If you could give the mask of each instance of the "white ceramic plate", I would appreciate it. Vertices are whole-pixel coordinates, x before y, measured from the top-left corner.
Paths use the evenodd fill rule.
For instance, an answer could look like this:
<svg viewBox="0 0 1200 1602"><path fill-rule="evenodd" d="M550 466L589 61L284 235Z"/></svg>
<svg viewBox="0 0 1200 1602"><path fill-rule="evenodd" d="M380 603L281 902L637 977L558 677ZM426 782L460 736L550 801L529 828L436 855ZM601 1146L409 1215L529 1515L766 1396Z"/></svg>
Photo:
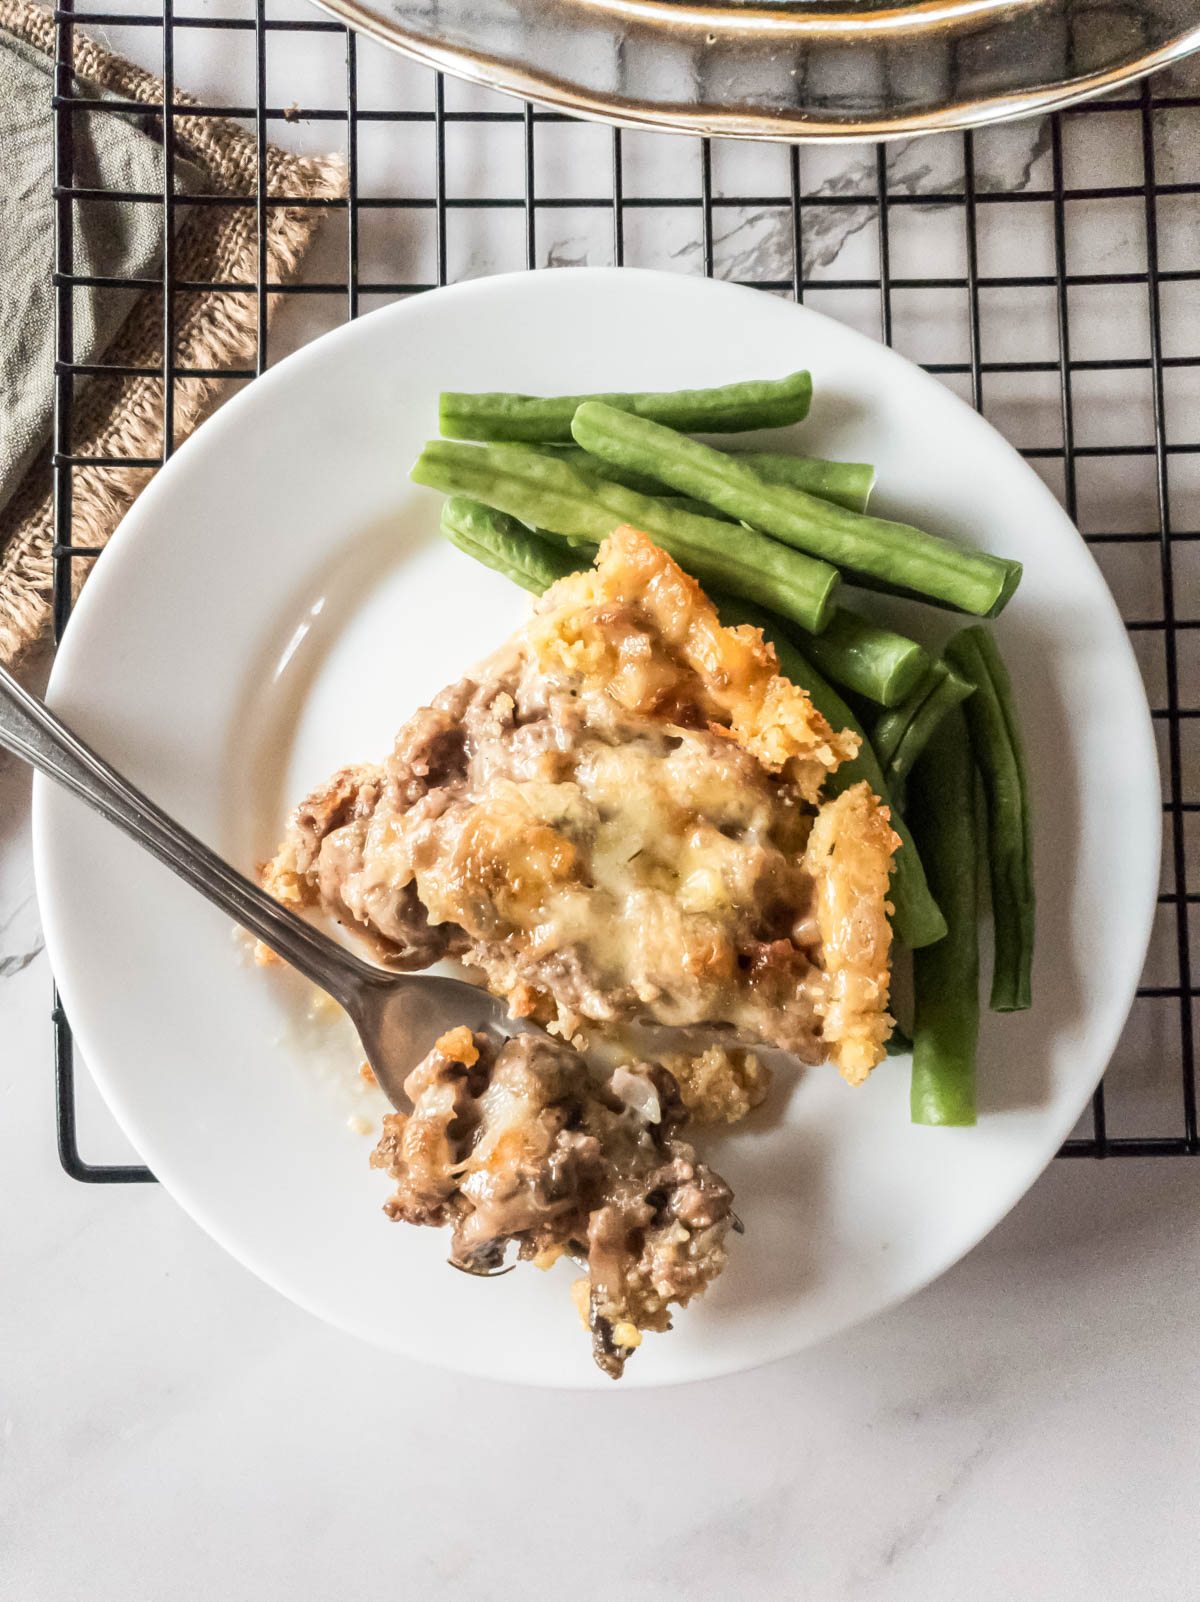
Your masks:
<svg viewBox="0 0 1200 1602"><path fill-rule="evenodd" d="M1038 823L1039 943L1032 1012L983 1018L979 1127L955 1132L912 1128L907 1117L907 1060L891 1059L857 1092L828 1069L779 1076L771 1103L741 1129L707 1144L734 1187L747 1231L713 1292L631 1360L625 1385L658 1384L726 1373L798 1350L907 1296L970 1249L1030 1185L1076 1120L1114 1047L1144 958L1158 875L1160 814L1155 755L1144 693L1118 612L1085 546L1043 484L987 424L925 373L838 323L757 292L690 278L625 270L571 270L483 279L391 306L315 342L239 395L193 437L145 491L98 564L70 625L52 677L51 703L159 802L246 870L273 848L289 804L342 762L379 756L406 715L510 632L528 604L520 592L438 540L438 496L410 485L405 472L435 422L439 388L557 391L699 385L811 366L816 398L802 448L879 464L878 507L1026 562L1025 582L998 626L1028 734ZM68 796L40 781L34 798L37 876L50 956L85 1057L114 1113L164 1184L203 1227L255 1272L316 1314L400 1353L474 1373L547 1384L602 1384L568 1298L569 1266L481 1283L447 1269L440 1234L388 1224L380 1209L388 1189L347 1117L380 1111L353 1091L355 1052L335 1028L305 1022L306 992L291 975L253 969L224 918Z"/></svg>

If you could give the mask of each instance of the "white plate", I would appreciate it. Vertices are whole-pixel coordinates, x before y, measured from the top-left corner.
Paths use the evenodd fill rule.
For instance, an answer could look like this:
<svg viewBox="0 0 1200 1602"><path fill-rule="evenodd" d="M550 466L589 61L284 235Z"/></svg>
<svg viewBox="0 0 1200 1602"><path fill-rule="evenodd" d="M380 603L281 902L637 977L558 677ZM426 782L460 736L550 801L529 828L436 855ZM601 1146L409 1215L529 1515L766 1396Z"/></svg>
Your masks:
<svg viewBox="0 0 1200 1602"><path fill-rule="evenodd" d="M987 424L925 373L838 323L757 292L674 275L589 269L489 278L393 305L315 342L240 394L187 442L126 517L85 590L52 674L51 703L158 801L246 870L272 849L288 805L341 762L380 756L409 712L509 633L528 604L517 590L437 539L438 496L410 485L405 472L435 422L439 388L551 391L699 385L811 366L817 395L802 447L879 464L879 507L1026 562L1025 582L998 626L1028 734L1038 823L1039 942L1032 1013L983 1017L979 1127L958 1132L913 1128L907 1120L907 1060L890 1060L857 1092L828 1069L781 1077L768 1109L709 1147L733 1185L747 1230L714 1292L631 1360L626 1385L658 1384L726 1373L795 1351L894 1303L945 1269L987 1232L1039 1174L1083 1108L1117 1040L1144 957L1158 877L1160 814L1155 754L1143 689L1118 612L1083 542L1037 477ZM52 963L85 1057L115 1115L173 1196L230 1252L297 1302L350 1331L414 1357L479 1374L556 1385L602 1385L568 1297L568 1266L480 1283L446 1269L440 1234L388 1224L380 1208L388 1189L346 1116L376 1107L353 1096L354 1050L336 1031L304 1023L305 993L292 976L252 969L225 919L71 798L39 781L34 806L37 879Z"/></svg>

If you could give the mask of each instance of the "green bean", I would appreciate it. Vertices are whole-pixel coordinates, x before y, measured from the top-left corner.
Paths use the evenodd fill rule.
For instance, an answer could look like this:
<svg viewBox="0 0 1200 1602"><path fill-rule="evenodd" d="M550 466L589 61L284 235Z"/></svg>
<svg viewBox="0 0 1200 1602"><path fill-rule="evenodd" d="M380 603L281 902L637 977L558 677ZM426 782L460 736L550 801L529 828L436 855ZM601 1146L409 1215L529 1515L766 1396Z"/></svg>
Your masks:
<svg viewBox="0 0 1200 1602"><path fill-rule="evenodd" d="M442 506L441 529L456 546L485 565L507 576L532 593L540 594L555 581L590 561L590 554L575 555L558 541L542 538L503 512L496 511L464 496L451 496Z"/></svg>
<svg viewBox="0 0 1200 1602"><path fill-rule="evenodd" d="M974 693L964 707L975 759L981 774L987 810L989 862L995 950L990 1006L995 1011L1021 1011L1031 1006L1031 972L1034 941L1035 895L1033 880L1031 807L1024 751L1008 673L990 633L978 626L963 630L947 644L945 656L974 686Z"/></svg>
<svg viewBox="0 0 1200 1602"><path fill-rule="evenodd" d="M913 1052L913 1041L898 1024L895 1024L885 1044L886 1053L889 1057L903 1055Z"/></svg>
<svg viewBox="0 0 1200 1602"><path fill-rule="evenodd" d="M753 469L766 483L791 485L823 500L836 503L858 512L864 512L876 477L874 468L867 464L840 462L798 455L738 451L735 459ZM666 486L648 474L627 470L592 455L578 446L546 445L531 447L558 456L601 477L650 495L663 495Z"/></svg>
<svg viewBox="0 0 1200 1602"><path fill-rule="evenodd" d="M875 481L875 468L869 464L835 461L799 455L738 451L735 459L751 468L758 478L769 484L789 486L822 500L840 505L853 512L865 513Z"/></svg>
<svg viewBox="0 0 1200 1602"><path fill-rule="evenodd" d="M872 747L850 708L798 650L774 618L730 598L713 596L724 624L748 623L759 628L775 649L782 674L807 691L816 709L834 729L849 727L862 739L859 752L852 760L843 762L827 780L826 787L832 796L865 779L878 799L890 808L892 826L902 842L893 857L890 894L894 909L892 924L898 941L913 950L940 940L946 934L946 924L928 886L922 861L904 820L891 801L887 785Z"/></svg>
<svg viewBox="0 0 1200 1602"><path fill-rule="evenodd" d="M874 726L872 737L889 783L899 793L921 752L944 717L952 707L960 704L974 692L972 685L939 660L934 662L912 692L897 706L881 715Z"/></svg>
<svg viewBox="0 0 1200 1602"><path fill-rule="evenodd" d="M655 476L675 490L710 504L731 516L794 547L851 571L951 608L981 615L995 615L1007 602L1020 579L1020 564L985 553L970 551L906 525L850 512L793 488L767 484L735 458L654 422L595 401L580 406L571 425L575 440L586 449L619 466Z"/></svg>
<svg viewBox="0 0 1200 1602"><path fill-rule="evenodd" d="M512 447L530 451L558 462L564 462L596 479L621 485L640 494L656 498L676 509L690 511L702 516L726 522L733 521L706 504L687 496L672 494L660 483L647 475L635 473L625 473L574 445L526 445Z"/></svg>
<svg viewBox="0 0 1200 1602"><path fill-rule="evenodd" d="M805 656L825 676L849 690L888 707L895 706L910 693L929 667L929 654L913 640L873 623L848 609L837 608L820 636L807 636L801 643Z"/></svg>
<svg viewBox="0 0 1200 1602"><path fill-rule="evenodd" d="M875 721L871 735L873 745L885 771L913 717L940 679L950 671L939 658L931 663L928 671L904 700L896 706L885 710Z"/></svg>
<svg viewBox="0 0 1200 1602"><path fill-rule="evenodd" d="M640 416L657 419L683 431L725 433L788 425L802 420L808 413L812 393L811 374L801 370L778 380L755 380L706 389L660 392L542 397L508 393L442 393L439 404L439 427L444 437L489 441L570 442L571 422L578 405L594 399Z"/></svg>
<svg viewBox="0 0 1200 1602"><path fill-rule="evenodd" d="M661 503L677 510L687 511L708 519L724 523L728 526L733 527L732 521L711 507L690 497L663 492L656 497Z"/></svg>
<svg viewBox="0 0 1200 1602"><path fill-rule="evenodd" d="M573 444L541 444L524 447L540 454L583 470L596 478L615 483L645 495L663 497L667 492L665 486L650 475L625 471L601 460Z"/></svg>
<svg viewBox="0 0 1200 1602"><path fill-rule="evenodd" d="M975 1056L979 1018L978 901L974 763L961 712L955 711L943 721L913 772L911 816L915 835L924 852L930 883L947 921L946 938L913 954L914 1019L910 1112L914 1124L970 1126L975 1123Z"/></svg>
<svg viewBox="0 0 1200 1602"><path fill-rule="evenodd" d="M836 570L756 533L674 508L613 483L605 483L565 463L507 445L477 446L437 440L429 443L410 473L414 481L451 494L463 494L496 508L541 531L561 537L580 536L598 542L624 523L642 530L705 585L726 590L769 607L818 634L827 622L839 582Z"/></svg>

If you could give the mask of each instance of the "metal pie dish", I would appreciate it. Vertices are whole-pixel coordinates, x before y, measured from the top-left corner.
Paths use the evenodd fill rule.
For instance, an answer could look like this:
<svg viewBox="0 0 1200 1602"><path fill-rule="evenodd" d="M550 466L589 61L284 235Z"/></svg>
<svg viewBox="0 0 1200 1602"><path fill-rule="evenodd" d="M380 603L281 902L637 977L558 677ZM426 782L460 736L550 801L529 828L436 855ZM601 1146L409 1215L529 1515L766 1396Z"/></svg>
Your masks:
<svg viewBox="0 0 1200 1602"><path fill-rule="evenodd" d="M593 120L706 135L791 141L883 139L969 127L1052 109L1114 88L1200 49L1200 20L1194 0L916 0L887 7L862 0L835 0L821 5L795 0L772 7L733 0L705 6L664 0L332 0L316 0L321 7L354 28L446 72Z"/></svg>

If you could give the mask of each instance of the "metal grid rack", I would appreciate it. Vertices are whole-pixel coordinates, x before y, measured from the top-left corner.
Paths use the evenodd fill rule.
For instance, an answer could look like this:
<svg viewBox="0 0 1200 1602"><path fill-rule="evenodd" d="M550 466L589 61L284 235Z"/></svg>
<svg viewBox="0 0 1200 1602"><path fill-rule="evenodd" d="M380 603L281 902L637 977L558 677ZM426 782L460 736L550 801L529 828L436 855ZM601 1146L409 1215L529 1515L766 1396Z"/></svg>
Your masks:
<svg viewBox="0 0 1200 1602"><path fill-rule="evenodd" d="M1042 130L1044 179L1012 187L979 177L979 133L937 136L957 143L960 179L931 188L895 181L888 146L860 147L873 178L871 192L808 179L809 150L778 151L783 190L763 196L728 191L714 176L714 143L698 140L698 194L633 193L628 182L630 141L664 137L608 131L608 192L566 199L538 192L535 148L570 118L507 101L502 109L450 109L444 79L435 74L430 105L369 110L360 105L360 53L381 48L318 16L268 18L268 0L253 0L252 16L176 15L172 0L156 15L78 9L65 0L55 13L57 387L54 448L56 637L69 621L72 563L89 553L72 540L72 401L79 368L73 357L72 294L85 280L73 272L73 202L89 198L74 182L73 124L79 108L97 106L80 95L72 73L74 26L151 28L159 32L166 105L148 108L161 119L167 153L163 196L128 197L174 209L172 131L176 38L183 29L219 29L253 35L256 96L253 106L188 105L186 115L242 118L254 127L260 155L256 197L206 197L211 204L253 204L260 240L258 282L220 285L221 292L255 296L259 321L255 371L181 374L171 359L175 278L171 226L163 229L163 458L171 452L173 387L180 376L250 378L268 366L267 294L338 296L346 319L358 316L363 297L398 297L434 288L450 279L447 219L470 208L521 213L525 266L539 267L539 222L557 206L609 218L609 262L626 263L628 219L689 209L700 221L695 264L707 275L723 269L717 254L726 217L770 209L782 231L787 273L739 280L797 300L849 291L876 297L879 336L892 343L899 297L907 292L954 291L966 296L967 339L964 360L924 364L964 391L978 409L1002 375L1049 375L1059 439L1023 450L1051 479L1073 519L1080 510L1080 473L1089 458L1140 458L1154 470L1147 527L1089 533L1098 555L1107 547L1147 547L1155 560L1160 611L1125 618L1132 637L1161 647L1161 671L1151 695L1162 757L1166 846L1159 913L1170 958L1169 984L1142 984L1138 1001L1169 1008L1177 1035L1158 1067L1172 1088L1151 1128L1125 1134L1113 1130L1102 1083L1087 1120L1062 1149L1065 1156L1200 1155L1195 1080L1194 983L1188 917L1200 894L1188 889L1186 833L1200 797L1187 795L1188 740L1200 707L1184 704L1182 657L1200 623L1179 604L1178 554L1200 538L1200 515L1174 513L1172 475L1186 459L1200 462L1200 437L1174 439L1168 417L1168 384L1179 372L1200 374L1200 351L1174 354L1164 347L1163 301L1174 286L1200 285L1196 258L1176 269L1160 263L1161 208L1200 198L1200 181L1162 182L1157 170L1156 120L1165 115L1195 118L1189 138L1200 145L1200 94L1165 92L1160 80L1050 117ZM290 202L267 197L263 158L269 126L286 121L343 125L349 189L345 199L314 202L346 214L345 273L339 281L280 285L265 282L265 230L269 208ZM267 40L279 32L334 36L325 47L344 57L345 104L334 107L286 107L268 104ZM363 217L380 209L433 213L433 274L430 282L377 282L360 274ZM447 134L465 124L489 139L494 124L516 124L523 139L523 194L457 196L448 177ZM431 193L420 197L360 194L360 131L370 123L388 123L399 141L417 125L433 126ZM1136 375L1149 385L1150 438L1081 444L1077 390L1100 372ZM1133 270L1080 271L1069 247L1073 206L1116 201L1137 208L1145 256ZM1072 305L1081 292L1117 285L1144 296L1149 348L1139 354L1075 356L1080 320ZM1119 117L1136 128L1141 170L1135 181L1105 185L1072 183L1064 150L1077 119ZM985 209L1010 202L1049 210L1049 242L1042 272L989 272L980 247ZM997 290L1052 296L1050 346L1036 359L989 359L981 306ZM148 1168L85 1162L78 1144L72 1034L56 995L53 1015L60 1158L68 1175L89 1183L152 1181ZM902 275L895 270L897 222L908 208L951 208L966 247L947 271ZM827 208L851 208L870 223L875 257L862 273L824 272L806 256L812 220Z"/></svg>

